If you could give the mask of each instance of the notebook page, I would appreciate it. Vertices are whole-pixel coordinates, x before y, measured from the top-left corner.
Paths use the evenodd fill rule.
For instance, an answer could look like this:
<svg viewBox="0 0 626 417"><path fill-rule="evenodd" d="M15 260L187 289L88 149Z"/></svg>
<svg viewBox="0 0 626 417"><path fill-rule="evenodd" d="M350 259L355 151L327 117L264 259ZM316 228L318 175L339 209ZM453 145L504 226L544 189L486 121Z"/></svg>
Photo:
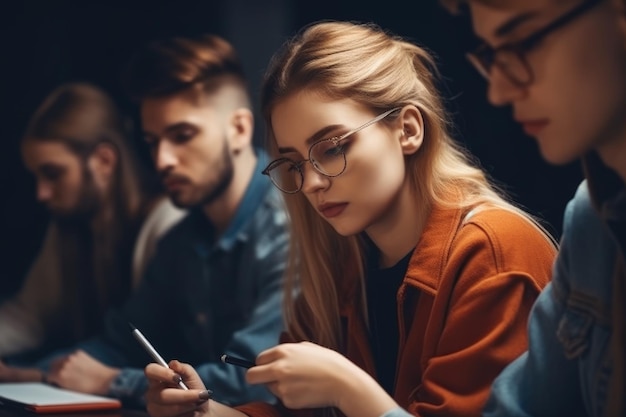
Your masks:
<svg viewBox="0 0 626 417"><path fill-rule="evenodd" d="M80 393L63 389L42 383L0 383L0 397L13 401L25 404L37 405L42 406L76 404L104 403L106 402L117 403L117 400L105 397Z"/></svg>

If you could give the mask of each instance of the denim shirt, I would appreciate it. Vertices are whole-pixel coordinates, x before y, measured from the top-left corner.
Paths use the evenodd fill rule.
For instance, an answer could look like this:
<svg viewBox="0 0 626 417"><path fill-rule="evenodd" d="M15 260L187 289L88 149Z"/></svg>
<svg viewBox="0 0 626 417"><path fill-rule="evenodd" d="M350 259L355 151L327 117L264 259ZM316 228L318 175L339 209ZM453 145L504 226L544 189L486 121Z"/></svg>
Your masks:
<svg viewBox="0 0 626 417"><path fill-rule="evenodd" d="M121 310L112 311L107 315L103 334L80 345L81 349L109 366L122 369L109 388L109 395L120 399L128 405L141 405L148 383L142 370L152 359L131 335L129 321L138 328L166 360L176 359L193 365L216 400L232 405L255 400L271 401L274 397L265 387L245 383L245 369L220 362L221 354L227 354L253 360L261 351L277 344L282 329L282 277L285 269L288 245L287 220L279 193L260 172L267 162L267 156L260 152L257 168L240 205L227 230L216 240L215 230L201 210L194 210L168 233L159 243L156 253L139 288Z"/></svg>
<svg viewBox="0 0 626 417"><path fill-rule="evenodd" d="M541 294L533 308L529 322L529 350L507 367L494 382L492 393L484 412L484 416L603 416L611 370L609 350L612 286L615 265L620 249L613 234L592 203L587 182L583 181L574 197L568 204L565 212L563 232L560 251L554 267L552 282Z"/></svg>

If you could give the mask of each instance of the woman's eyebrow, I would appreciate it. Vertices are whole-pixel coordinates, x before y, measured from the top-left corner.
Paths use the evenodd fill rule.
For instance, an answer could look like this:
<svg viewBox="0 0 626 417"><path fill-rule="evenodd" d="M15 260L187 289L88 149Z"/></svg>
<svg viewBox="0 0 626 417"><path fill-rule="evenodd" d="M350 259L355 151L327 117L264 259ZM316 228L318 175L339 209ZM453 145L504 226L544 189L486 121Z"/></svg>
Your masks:
<svg viewBox="0 0 626 417"><path fill-rule="evenodd" d="M333 125L329 125L322 128L306 139L305 144L310 145L319 140L324 138L329 132L335 131L344 125L335 124ZM282 154L292 152L297 152L295 148L291 147L279 147L278 152Z"/></svg>

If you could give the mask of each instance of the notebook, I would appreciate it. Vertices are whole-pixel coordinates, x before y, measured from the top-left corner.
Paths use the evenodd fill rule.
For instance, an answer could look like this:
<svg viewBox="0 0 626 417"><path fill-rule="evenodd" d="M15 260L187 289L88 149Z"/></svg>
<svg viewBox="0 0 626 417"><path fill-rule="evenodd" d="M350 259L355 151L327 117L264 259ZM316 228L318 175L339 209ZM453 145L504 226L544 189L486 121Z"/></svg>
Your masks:
<svg viewBox="0 0 626 417"><path fill-rule="evenodd" d="M44 414L51 413L63 413L79 411L87 411L117 409L121 408L121 404L119 400L88 394L80 393L56 387L42 383L0 383L0 405L5 406L19 407L31 412Z"/></svg>

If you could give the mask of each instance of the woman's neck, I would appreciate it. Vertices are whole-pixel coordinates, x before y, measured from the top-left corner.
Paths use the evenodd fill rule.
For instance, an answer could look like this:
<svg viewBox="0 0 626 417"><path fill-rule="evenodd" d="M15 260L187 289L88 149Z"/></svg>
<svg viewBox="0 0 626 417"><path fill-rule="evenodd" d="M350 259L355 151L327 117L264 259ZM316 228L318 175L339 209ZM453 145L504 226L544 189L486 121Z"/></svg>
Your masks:
<svg viewBox="0 0 626 417"><path fill-rule="evenodd" d="M410 191L409 187L405 187L404 191L400 192L396 200L378 222L365 231L380 251L380 267L389 267L394 265L415 248L420 238L431 208L426 204L416 205L417 197Z"/></svg>

